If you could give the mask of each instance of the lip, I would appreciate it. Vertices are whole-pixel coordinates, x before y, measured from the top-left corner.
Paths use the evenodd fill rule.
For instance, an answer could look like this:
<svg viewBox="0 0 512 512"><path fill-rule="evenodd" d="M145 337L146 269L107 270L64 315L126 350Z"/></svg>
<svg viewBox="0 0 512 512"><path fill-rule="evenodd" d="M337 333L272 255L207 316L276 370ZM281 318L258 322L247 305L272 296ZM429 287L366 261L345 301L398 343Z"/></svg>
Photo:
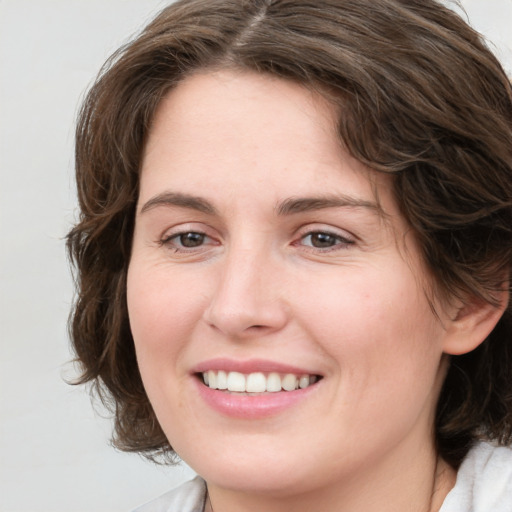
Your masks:
<svg viewBox="0 0 512 512"><path fill-rule="evenodd" d="M202 373L209 370L218 371L223 370L228 372L233 371L245 374L257 372L267 373L274 372L284 374L290 373L297 375L321 375L320 373L313 370L262 359L255 359L244 361L240 361L224 358L217 358L209 360L200 363L192 369L192 373Z"/></svg>
<svg viewBox="0 0 512 512"><path fill-rule="evenodd" d="M299 367L263 360L238 361L227 359L214 359L202 362L193 368L193 377L198 393L207 406L224 416L242 419L262 419L277 415L300 404L314 394L321 383L322 379L307 388L290 391L285 391L252 395L232 393L210 388L204 384L197 374L210 370L219 371L219 370L234 371L246 374L257 372L275 372L283 374L290 373L298 375L320 375L319 373Z"/></svg>

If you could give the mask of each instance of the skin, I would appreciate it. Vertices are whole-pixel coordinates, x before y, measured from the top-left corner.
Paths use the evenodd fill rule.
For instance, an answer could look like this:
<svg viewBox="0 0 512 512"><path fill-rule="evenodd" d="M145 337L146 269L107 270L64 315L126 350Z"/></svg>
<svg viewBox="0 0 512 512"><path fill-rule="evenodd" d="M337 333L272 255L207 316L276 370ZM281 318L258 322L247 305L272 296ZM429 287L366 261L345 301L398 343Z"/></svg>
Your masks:
<svg viewBox="0 0 512 512"><path fill-rule="evenodd" d="M446 369L446 353L460 353L479 343L493 326L476 327L476 315L435 303L439 317L433 315L426 295L431 283L414 238L393 200L390 178L367 169L342 149L335 134L335 110L326 100L295 83L245 72L202 72L186 79L163 100L156 113L143 158L135 231L128 277L128 309L142 378L155 412L174 450L207 481L214 512L249 511L437 511L454 482L455 471L436 456L433 439L434 410ZM323 376L304 398L279 413L260 418L233 418L209 407L200 395L194 368L202 362L220 357L241 362L262 359L294 365ZM343 203L311 209L311 203L286 210L292 199L328 197ZM183 247L183 233L195 233L196 247ZM325 233L322 246L318 247L318 233Z"/></svg>

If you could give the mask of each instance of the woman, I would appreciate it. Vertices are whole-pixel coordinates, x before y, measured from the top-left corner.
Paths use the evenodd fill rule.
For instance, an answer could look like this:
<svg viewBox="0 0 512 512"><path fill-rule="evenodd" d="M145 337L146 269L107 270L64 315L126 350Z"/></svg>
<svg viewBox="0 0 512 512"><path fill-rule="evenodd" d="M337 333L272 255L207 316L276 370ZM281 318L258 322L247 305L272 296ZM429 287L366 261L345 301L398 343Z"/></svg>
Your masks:
<svg viewBox="0 0 512 512"><path fill-rule="evenodd" d="M313 2L290 0L188 0L169 5L134 41L112 56L84 103L77 131L76 165L81 218L69 236L69 250L77 268L79 294L71 324L72 341L84 371L81 382L92 381L115 412L115 441L120 448L170 460L177 454L201 476L139 510L229 511L507 511L512 500L512 342L511 309L509 299L512 238L512 89L501 67L473 30L451 11L432 0L325 0Z"/></svg>

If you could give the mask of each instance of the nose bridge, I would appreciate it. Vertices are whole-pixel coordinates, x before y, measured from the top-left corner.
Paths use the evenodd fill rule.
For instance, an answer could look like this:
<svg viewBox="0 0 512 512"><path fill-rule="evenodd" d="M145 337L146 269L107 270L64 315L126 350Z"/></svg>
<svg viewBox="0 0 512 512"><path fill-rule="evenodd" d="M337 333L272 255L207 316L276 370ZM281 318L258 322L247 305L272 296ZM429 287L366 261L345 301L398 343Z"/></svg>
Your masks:
<svg viewBox="0 0 512 512"><path fill-rule="evenodd" d="M276 261L263 246L257 246L248 239L231 246L227 251L221 265L221 270L206 313L206 319L208 323L225 334L234 337L244 337L256 332L260 334L280 329L286 322L286 313L281 294L280 283Z"/></svg>

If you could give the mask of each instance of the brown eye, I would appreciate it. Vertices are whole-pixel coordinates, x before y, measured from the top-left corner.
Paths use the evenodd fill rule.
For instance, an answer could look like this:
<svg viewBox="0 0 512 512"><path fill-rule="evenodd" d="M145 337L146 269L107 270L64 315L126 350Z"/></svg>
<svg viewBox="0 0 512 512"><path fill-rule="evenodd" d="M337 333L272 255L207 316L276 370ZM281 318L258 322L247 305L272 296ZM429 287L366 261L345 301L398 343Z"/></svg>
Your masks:
<svg viewBox="0 0 512 512"><path fill-rule="evenodd" d="M335 245L339 242L339 237L333 235L328 233L323 233L319 232L310 234L310 242L313 247L320 248L326 248L331 247Z"/></svg>
<svg viewBox="0 0 512 512"><path fill-rule="evenodd" d="M175 256L191 257L208 254L211 254L211 250L220 245L219 240L211 237L205 233L200 231L190 231L185 230L171 233L170 233L159 241L159 245L170 251L170 255Z"/></svg>
<svg viewBox="0 0 512 512"><path fill-rule="evenodd" d="M178 235L179 242L183 247L192 248L201 246L204 242L206 237L204 234L195 232L189 232Z"/></svg>
<svg viewBox="0 0 512 512"><path fill-rule="evenodd" d="M318 250L345 248L354 243L354 241L340 235L328 232L319 231L315 231L307 234L301 238L301 244L312 249L320 249Z"/></svg>

